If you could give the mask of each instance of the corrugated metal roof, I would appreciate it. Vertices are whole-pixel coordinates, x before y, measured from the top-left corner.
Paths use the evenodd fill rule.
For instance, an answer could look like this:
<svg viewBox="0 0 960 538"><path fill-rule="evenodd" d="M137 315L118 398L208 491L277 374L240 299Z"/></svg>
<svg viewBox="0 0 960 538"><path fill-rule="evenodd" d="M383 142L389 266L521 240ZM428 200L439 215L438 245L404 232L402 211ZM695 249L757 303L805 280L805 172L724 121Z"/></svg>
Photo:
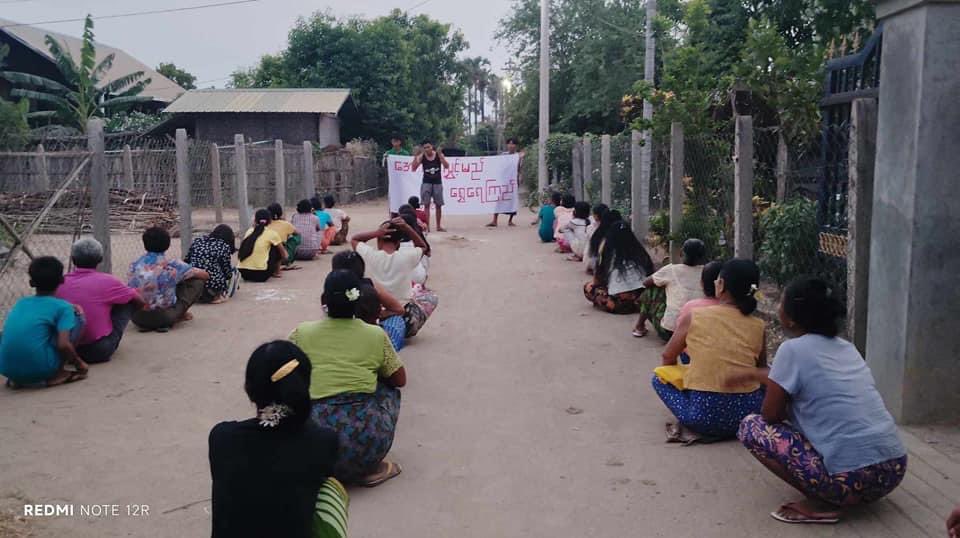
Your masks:
<svg viewBox="0 0 960 538"><path fill-rule="evenodd" d="M163 111L169 113L315 113L338 114L346 101L350 98L350 89L206 89L188 91Z"/></svg>
<svg viewBox="0 0 960 538"><path fill-rule="evenodd" d="M106 84L118 78L137 71L144 71L146 78L152 79L142 94L162 103L170 103L185 91L181 86L119 49L97 42L96 47L96 54L98 62L110 54L116 54L112 67L100 85ZM75 60L79 61L83 39L35 27L0 18L0 32L6 33L47 58L54 60L45 43L45 37L49 35L66 46Z"/></svg>

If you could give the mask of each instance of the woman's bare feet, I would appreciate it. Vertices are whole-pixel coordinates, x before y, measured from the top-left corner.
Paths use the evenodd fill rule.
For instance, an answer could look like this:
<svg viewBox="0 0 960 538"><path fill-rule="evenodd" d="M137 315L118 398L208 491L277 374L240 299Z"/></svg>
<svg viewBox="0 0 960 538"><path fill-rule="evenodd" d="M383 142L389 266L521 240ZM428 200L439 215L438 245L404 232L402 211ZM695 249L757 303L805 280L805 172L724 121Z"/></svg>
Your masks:
<svg viewBox="0 0 960 538"><path fill-rule="evenodd" d="M447 232L446 228L438 227L436 229L437 232Z"/></svg>
<svg viewBox="0 0 960 538"><path fill-rule="evenodd" d="M224 303L228 301L228 296L224 294L219 294L215 299L210 302L210 304L220 304Z"/></svg>

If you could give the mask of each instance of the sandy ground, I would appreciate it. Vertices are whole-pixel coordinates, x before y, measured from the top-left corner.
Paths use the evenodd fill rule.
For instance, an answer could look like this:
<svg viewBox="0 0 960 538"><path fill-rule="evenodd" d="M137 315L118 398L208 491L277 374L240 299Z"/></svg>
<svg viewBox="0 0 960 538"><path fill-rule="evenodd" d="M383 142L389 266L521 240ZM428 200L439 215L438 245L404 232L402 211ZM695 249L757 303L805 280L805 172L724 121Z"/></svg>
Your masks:
<svg viewBox="0 0 960 538"><path fill-rule="evenodd" d="M840 526L811 528L776 523L767 513L796 494L766 472L735 442L689 447L664 444L663 425L670 417L648 385L661 348L657 340L630 338L632 319L592 311L581 295L585 275L546 245L539 244L524 212L518 228L484 229L482 217L449 218L450 233L430 236L435 249L430 284L441 296L441 304L422 333L401 353L409 374L392 458L404 465L402 476L374 490L352 490L351 536L356 538L491 537L767 536L943 536L943 518L960 495L960 466L933 445L911 435L911 475L890 498L855 514ZM89 380L69 386L33 391L0 390L0 474L0 536L77 537L190 537L210 535L210 487L206 434L217 421L250 417L252 410L241 389L244 364L255 345L284 336L300 321L320 316L319 287L330 263L328 257L267 284L244 284L235 300L223 306L196 306L195 320L165 335L129 332L114 362L94 366ZM13 518L28 503L119 504L119 517ZM385 212L383 205L352 207L354 229L373 227ZM127 515L127 505L148 505L149 515Z"/></svg>

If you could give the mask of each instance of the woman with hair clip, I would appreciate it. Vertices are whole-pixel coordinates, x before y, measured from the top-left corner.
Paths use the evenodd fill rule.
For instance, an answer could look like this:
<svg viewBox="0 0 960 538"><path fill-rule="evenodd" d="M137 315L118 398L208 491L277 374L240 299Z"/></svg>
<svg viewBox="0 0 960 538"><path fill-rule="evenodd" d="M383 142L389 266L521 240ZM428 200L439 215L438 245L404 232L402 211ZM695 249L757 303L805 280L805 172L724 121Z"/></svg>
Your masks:
<svg viewBox="0 0 960 538"><path fill-rule="evenodd" d="M603 242L593 280L584 285L584 295L596 308L609 313L620 314L636 313L638 309L637 301L643 289L643 280L653 272L653 264L645 248L639 241L627 223L621 220L612 223Z"/></svg>
<svg viewBox="0 0 960 538"><path fill-rule="evenodd" d="M198 300L202 303L219 304L227 301L230 289L230 283L234 275L234 269L232 263L232 254L236 252L234 231L229 225L219 224L210 234L194 239L183 261L197 268L205 270L209 275L209 279L205 283L204 291Z"/></svg>
<svg viewBox="0 0 960 538"><path fill-rule="evenodd" d="M766 394L759 414L748 415L740 424L738 436L743 444L762 464L805 496L803 500L785 504L770 515L777 520L789 523L836 523L847 508L875 501L887 495L899 485L906 472L907 456L894 422L876 388L870 368L854 345L839 337L844 308L826 282L818 278L804 277L791 282L784 291L779 310L780 323L792 338L779 347L772 367L745 373L740 378L765 384Z"/></svg>
<svg viewBox="0 0 960 538"><path fill-rule="evenodd" d="M317 427L310 419L310 401L311 367L308 357L295 345L286 341L275 341L261 345L255 350L247 363L244 388L250 400L256 407L256 417L245 420L221 422L212 429L209 436L209 458L212 480L212 537L217 538L258 538L268 536L280 536L292 538L346 538L348 496L342 485L331 477L338 454L338 436L333 430Z"/></svg>
<svg viewBox="0 0 960 538"><path fill-rule="evenodd" d="M255 213L254 226L247 231L238 251L239 265L239 270L244 280L252 282L265 282L272 277L280 278L281 262L287 259L288 254L283 244L283 240L276 232L269 228L271 221L271 213L265 209L260 209Z"/></svg>
<svg viewBox="0 0 960 538"><path fill-rule="evenodd" d="M405 369L386 333L378 327L370 325L355 317L357 302L360 298L361 280L350 270L334 270L325 279L322 301L329 315L324 319L302 323L291 333L290 340L302 348L312 365L310 393L313 402L312 417L319 426L333 429L339 434L340 451L333 475L344 482L371 487L376 486L400 474L401 466L385 459L392 445L399 413L401 397L399 389L407 383Z"/></svg>
<svg viewBox="0 0 960 538"><path fill-rule="evenodd" d="M735 259L725 263L715 283L717 305L692 309L678 320L677 326L662 355L662 368L656 368L652 381L653 389L679 422L667 427L668 442L690 442L734 438L742 418L758 411L764 396L764 389L758 381L738 380L738 375L766 366L765 323L753 315L757 307L756 295L759 283L759 270L753 260ZM685 349L690 361L688 366L677 366L679 357Z"/></svg>

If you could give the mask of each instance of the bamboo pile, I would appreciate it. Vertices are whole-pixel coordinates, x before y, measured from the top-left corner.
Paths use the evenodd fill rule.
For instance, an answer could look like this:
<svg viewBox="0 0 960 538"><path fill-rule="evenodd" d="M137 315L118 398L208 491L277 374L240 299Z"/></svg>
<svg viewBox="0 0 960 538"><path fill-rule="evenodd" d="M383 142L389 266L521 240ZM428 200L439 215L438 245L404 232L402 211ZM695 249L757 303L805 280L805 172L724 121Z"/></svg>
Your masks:
<svg viewBox="0 0 960 538"><path fill-rule="evenodd" d="M175 236L178 231L178 214L174 202L166 195L158 193L140 193L119 189L109 189L110 225L111 233L138 233L151 226L159 226L167 229ZM36 233L45 234L63 234L72 235L78 231L90 233L91 193L77 189L71 189L66 191L46 216ZM56 191L47 191L27 194L21 193L0 193L0 212L18 229L25 229L43 209Z"/></svg>

